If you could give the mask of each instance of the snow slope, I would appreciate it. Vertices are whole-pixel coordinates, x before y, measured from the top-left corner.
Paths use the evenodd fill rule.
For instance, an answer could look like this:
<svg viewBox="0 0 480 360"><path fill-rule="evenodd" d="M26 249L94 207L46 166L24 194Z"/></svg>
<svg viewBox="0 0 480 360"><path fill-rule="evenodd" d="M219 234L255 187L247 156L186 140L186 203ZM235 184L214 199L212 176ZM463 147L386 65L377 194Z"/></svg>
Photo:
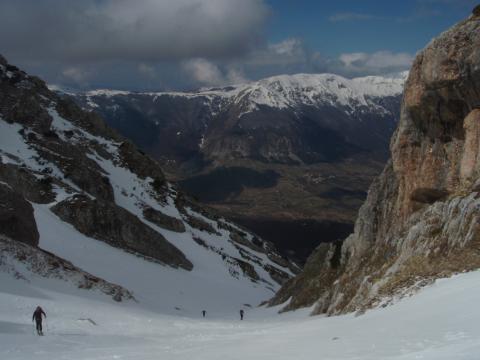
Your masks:
<svg viewBox="0 0 480 360"><path fill-rule="evenodd" d="M478 271L438 281L414 296L404 299L392 306L372 310L361 316L348 315L328 318L320 317L308 317L306 310L277 316L272 309L247 310L246 319L240 323L236 312L220 316L212 309L208 309L207 319L174 316L152 312L135 303L111 304L95 294L72 289L57 281L40 278L31 279L30 283L13 279L10 275L0 272L0 358L9 360L86 359L92 360L121 359L151 360L209 359L247 359L278 360L286 359L391 360L421 359L426 360L476 360L480 351L480 311L478 307L480 296L478 286L480 275ZM34 337L31 315L36 304L41 304L47 312L46 337Z"/></svg>
<svg viewBox="0 0 480 360"><path fill-rule="evenodd" d="M59 221L46 205L35 205L35 213L40 235L40 247L65 259L97 276L110 282L118 284L132 291L136 299L146 308L163 313L184 315L193 317L198 316L203 309L215 309L220 314L231 313L246 304L254 306L272 296L273 292L261 284L255 284L241 275L237 280L221 270L225 265L220 257L208 250L200 247L191 241L191 234L187 233L179 234L171 232L167 236L176 245L190 258L194 260L194 269L189 272L168 267L149 261L85 236L70 225Z"/></svg>

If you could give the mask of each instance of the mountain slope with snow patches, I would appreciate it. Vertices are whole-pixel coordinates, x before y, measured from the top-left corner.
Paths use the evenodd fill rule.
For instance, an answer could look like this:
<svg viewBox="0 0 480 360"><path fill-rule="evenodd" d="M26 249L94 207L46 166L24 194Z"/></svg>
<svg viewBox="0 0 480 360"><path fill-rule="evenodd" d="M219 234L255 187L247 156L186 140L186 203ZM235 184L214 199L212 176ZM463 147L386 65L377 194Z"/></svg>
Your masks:
<svg viewBox="0 0 480 360"><path fill-rule="evenodd" d="M50 279L76 277L69 284L86 290L98 287L99 282L106 281L102 288L111 289L105 292L120 301L119 292L132 295L135 300L156 311L187 314L199 312L202 308L210 306L222 311L232 311L245 304L253 306L270 297L281 283L293 275L297 268L277 254L272 245L191 200L166 181L157 163L106 126L98 116L84 112L72 102L59 97L47 89L42 81L21 71L0 58L0 199L4 205L0 210L0 234L6 235L9 246L2 247L2 253L10 266L0 268L14 278L19 277L21 281L43 277ZM29 259L41 259L42 268L28 266ZM26 235L22 229L30 229Z"/></svg>

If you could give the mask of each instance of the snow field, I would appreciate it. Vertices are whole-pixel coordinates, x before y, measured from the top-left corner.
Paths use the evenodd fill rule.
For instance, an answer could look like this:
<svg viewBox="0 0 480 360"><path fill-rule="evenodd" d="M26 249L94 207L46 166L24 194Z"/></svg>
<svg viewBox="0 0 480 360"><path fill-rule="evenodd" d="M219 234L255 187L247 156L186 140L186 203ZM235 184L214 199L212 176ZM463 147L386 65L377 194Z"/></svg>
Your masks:
<svg viewBox="0 0 480 360"><path fill-rule="evenodd" d="M276 316L274 309L254 309L246 312L246 319L241 322L235 314L221 318L212 318L208 312L206 319L170 315L148 310L135 303L121 304L105 301L105 297L76 289L70 289L54 280L35 278L29 283L13 279L9 274L0 273L0 358L11 360L38 359L104 360L108 359L167 360L194 359L198 360L243 359L281 360L285 359L392 360L420 359L429 360L477 360L480 349L480 313L478 309L480 272L477 271L438 281L414 296L402 300L395 305L370 311L360 316L348 315L328 318L322 317L308 317L306 310ZM43 306L48 315L44 337L34 336L31 314L38 303Z"/></svg>

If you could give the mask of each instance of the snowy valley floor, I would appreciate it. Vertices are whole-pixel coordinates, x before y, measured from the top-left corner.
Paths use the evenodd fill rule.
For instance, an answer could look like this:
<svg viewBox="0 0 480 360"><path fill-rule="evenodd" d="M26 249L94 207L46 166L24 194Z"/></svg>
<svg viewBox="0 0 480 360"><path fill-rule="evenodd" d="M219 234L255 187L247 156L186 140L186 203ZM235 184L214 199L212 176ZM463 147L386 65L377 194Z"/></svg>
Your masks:
<svg viewBox="0 0 480 360"><path fill-rule="evenodd" d="M357 317L350 315L330 318L308 317L306 310L279 316L271 309L253 309L247 312L245 321L240 322L236 313L217 315L210 309L206 319L167 315L144 309L140 303L114 303L105 296L65 287L56 280L36 279L30 283L14 279L10 274L0 273L0 360L85 359L99 360L114 359L187 359L191 360L238 359L370 359L428 359L469 360L480 359L480 272L478 271L439 281L416 295L387 308L377 309ZM31 314L38 303L43 306L48 315L44 337L34 336ZM86 319L94 320L95 325Z"/></svg>

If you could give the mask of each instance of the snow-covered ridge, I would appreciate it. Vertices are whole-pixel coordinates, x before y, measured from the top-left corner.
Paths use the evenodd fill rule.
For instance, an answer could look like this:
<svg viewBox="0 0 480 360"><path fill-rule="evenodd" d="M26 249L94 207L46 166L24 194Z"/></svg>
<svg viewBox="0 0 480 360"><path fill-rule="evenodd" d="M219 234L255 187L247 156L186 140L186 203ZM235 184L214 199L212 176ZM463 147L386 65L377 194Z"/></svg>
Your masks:
<svg viewBox="0 0 480 360"><path fill-rule="evenodd" d="M260 105L278 109L295 108L303 105L318 106L324 105L343 106L352 109L362 106L379 107L370 101L375 98L398 96L403 92L404 83L408 75L407 71L391 76L369 76L350 79L334 74L308 74L280 75L267 78L254 82L219 88L207 88L189 92L133 92L103 89L88 91L83 94L87 99L87 104L95 104L95 97L108 97L137 95L150 96L155 100L159 97L164 96L194 98L202 98L210 102L221 102L224 106L230 104L240 104L245 112L256 111Z"/></svg>
<svg viewBox="0 0 480 360"><path fill-rule="evenodd" d="M317 75L307 74L288 75L277 76L262 80L247 87L239 93L241 99L248 99L250 103L279 109L304 105L340 105L354 108L359 105L370 106L369 98L397 96L402 93L406 74L393 78L373 76L349 79L333 74L321 74Z"/></svg>
<svg viewBox="0 0 480 360"><path fill-rule="evenodd" d="M406 71L390 76L373 76L359 77L350 79L334 74L327 73L321 74L309 74L303 73L291 75L279 75L270 77L256 81L243 84L235 84L224 87L202 88L196 91L184 91L142 92L107 89L97 89L84 92L83 94L87 96L103 96L132 95L138 94L154 96L168 95L175 96L205 96L212 95L226 97L232 97L247 89L251 89L261 87L277 90L281 88L288 89L307 90L312 88L327 89L333 92L339 92L335 90L349 84L348 87L359 93L372 96L394 96L402 93L404 83L408 75L408 71ZM48 86L55 91L63 91L60 87L53 85Z"/></svg>

